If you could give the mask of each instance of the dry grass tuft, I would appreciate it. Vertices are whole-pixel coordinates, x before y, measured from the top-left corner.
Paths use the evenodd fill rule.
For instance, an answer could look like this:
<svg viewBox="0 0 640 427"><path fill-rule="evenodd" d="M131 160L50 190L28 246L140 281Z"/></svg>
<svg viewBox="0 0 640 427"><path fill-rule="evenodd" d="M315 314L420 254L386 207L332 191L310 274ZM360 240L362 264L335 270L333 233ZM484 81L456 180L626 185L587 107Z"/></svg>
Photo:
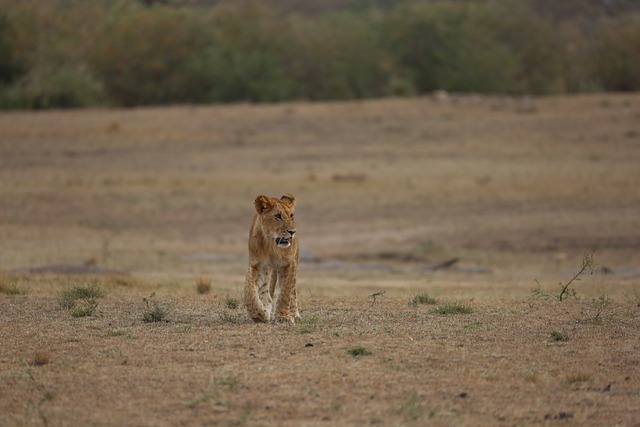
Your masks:
<svg viewBox="0 0 640 427"><path fill-rule="evenodd" d="M41 350L36 350L34 353L32 358L30 362L30 365L35 366L42 366L47 365L50 361L50 355L47 351Z"/></svg>
<svg viewBox="0 0 640 427"><path fill-rule="evenodd" d="M196 287L197 293L201 295L208 294L211 290L212 285L212 281L211 278L205 277L198 277L196 280Z"/></svg>

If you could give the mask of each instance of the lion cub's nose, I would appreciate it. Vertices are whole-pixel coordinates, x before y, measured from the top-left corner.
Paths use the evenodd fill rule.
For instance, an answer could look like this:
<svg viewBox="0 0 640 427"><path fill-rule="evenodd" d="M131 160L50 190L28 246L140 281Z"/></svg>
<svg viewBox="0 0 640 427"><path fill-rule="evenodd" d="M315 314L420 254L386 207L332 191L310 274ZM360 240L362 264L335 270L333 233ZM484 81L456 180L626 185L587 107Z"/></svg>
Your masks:
<svg viewBox="0 0 640 427"><path fill-rule="evenodd" d="M287 231L290 235L292 238L296 232L296 230L287 230Z"/></svg>

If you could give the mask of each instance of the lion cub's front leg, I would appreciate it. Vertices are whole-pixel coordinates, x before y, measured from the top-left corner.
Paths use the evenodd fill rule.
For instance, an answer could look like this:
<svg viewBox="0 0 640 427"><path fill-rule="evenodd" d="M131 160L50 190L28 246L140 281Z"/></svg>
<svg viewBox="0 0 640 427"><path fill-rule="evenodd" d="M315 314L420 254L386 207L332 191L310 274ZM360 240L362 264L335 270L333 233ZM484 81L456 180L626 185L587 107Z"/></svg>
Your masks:
<svg viewBox="0 0 640 427"><path fill-rule="evenodd" d="M256 322L267 322L271 320L272 312L271 296L269 293L268 273L263 265L258 264L249 266L246 278L244 293L244 297L245 305L252 319Z"/></svg>
<svg viewBox="0 0 640 427"><path fill-rule="evenodd" d="M278 270L278 276L280 284L280 293L276 303L275 320L281 322L287 322L294 323L294 317L300 317L297 306L297 297L296 284L297 268L294 266L288 266Z"/></svg>

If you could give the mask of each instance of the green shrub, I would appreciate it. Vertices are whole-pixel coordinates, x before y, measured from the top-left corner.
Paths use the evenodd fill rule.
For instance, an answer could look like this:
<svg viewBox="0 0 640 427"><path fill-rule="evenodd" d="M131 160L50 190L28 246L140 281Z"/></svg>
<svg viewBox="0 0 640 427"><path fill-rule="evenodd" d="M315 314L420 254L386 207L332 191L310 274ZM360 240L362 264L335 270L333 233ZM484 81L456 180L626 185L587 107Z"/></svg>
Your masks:
<svg viewBox="0 0 640 427"><path fill-rule="evenodd" d="M142 320L148 323L159 322L164 321L167 315L167 312L155 299L156 294L153 291L147 299L147 297L143 298L143 302L145 306L142 315Z"/></svg>
<svg viewBox="0 0 640 427"><path fill-rule="evenodd" d="M10 295L11 296L22 295L26 295L29 291L26 289L20 288L17 284L13 283L10 284L9 282L13 282L12 278L0 272L0 294Z"/></svg>
<svg viewBox="0 0 640 427"><path fill-rule="evenodd" d="M558 342L564 342L569 340L569 336L565 332L553 331L550 334L551 339Z"/></svg>
<svg viewBox="0 0 640 427"><path fill-rule="evenodd" d="M347 350L347 353L353 356L371 355L372 353L364 347L360 346L356 346L358 347L354 347Z"/></svg>
<svg viewBox="0 0 640 427"><path fill-rule="evenodd" d="M227 296L225 299L225 306L230 309L234 310L238 308L240 305L240 303L238 299L233 297Z"/></svg>
<svg viewBox="0 0 640 427"><path fill-rule="evenodd" d="M416 306L424 304L433 305L437 303L436 299L428 295L428 293L422 293L420 294L415 296L411 301L411 305Z"/></svg>
<svg viewBox="0 0 640 427"><path fill-rule="evenodd" d="M93 304L97 305L97 299L103 297L104 293L97 284L87 284L85 285L74 285L65 289L58 294L58 300L59 306L63 309L73 309L79 301L84 304L93 305Z"/></svg>
<svg viewBox="0 0 640 427"><path fill-rule="evenodd" d="M449 303L436 307L431 310L432 313L442 315L467 314L474 312L473 311L473 308L467 305L457 302Z"/></svg>

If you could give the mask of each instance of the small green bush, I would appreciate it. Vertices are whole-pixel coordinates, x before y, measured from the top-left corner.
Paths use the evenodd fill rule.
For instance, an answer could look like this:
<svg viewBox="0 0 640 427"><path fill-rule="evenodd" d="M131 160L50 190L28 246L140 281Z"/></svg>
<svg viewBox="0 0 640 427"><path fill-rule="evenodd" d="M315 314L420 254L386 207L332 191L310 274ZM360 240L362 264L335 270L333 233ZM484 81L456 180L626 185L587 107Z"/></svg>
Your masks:
<svg viewBox="0 0 640 427"><path fill-rule="evenodd" d="M358 356L371 355L372 353L364 347L360 346L356 346L358 347L354 347L347 350L347 353L353 356Z"/></svg>
<svg viewBox="0 0 640 427"><path fill-rule="evenodd" d="M225 306L230 309L234 310L238 308L240 305L239 300L233 297L226 297L225 300Z"/></svg>
<svg viewBox="0 0 640 427"><path fill-rule="evenodd" d="M103 297L104 293L100 287L94 283L95 284L74 285L65 289L58 294L58 303L60 308L71 311L71 314L73 318L92 316L94 313L98 305L98 299Z"/></svg>
<svg viewBox="0 0 640 427"><path fill-rule="evenodd" d="M550 334L551 339L554 341L560 342L564 342L569 340L569 335L564 332L556 331L552 331Z"/></svg>
<svg viewBox="0 0 640 427"><path fill-rule="evenodd" d="M143 298L143 302L145 306L142 315L142 320L147 323L160 322L166 319L167 313L165 309L155 300L155 292L152 292L148 298Z"/></svg>
<svg viewBox="0 0 640 427"><path fill-rule="evenodd" d="M431 310L432 313L442 315L469 314L473 312L473 308L467 305L457 302L449 303L436 307Z"/></svg>
<svg viewBox="0 0 640 427"><path fill-rule="evenodd" d="M75 318L92 316L94 314L95 310L97 307L97 302L93 302L85 305L73 308L71 315Z"/></svg>
<svg viewBox="0 0 640 427"><path fill-rule="evenodd" d="M414 297L411 301L411 305L416 306L425 304L428 305L433 305L437 303L437 300L434 298L429 296L428 293L421 293L421 294L414 296Z"/></svg>
<svg viewBox="0 0 640 427"><path fill-rule="evenodd" d="M10 285L5 282L2 276L0 276L0 294L4 294L10 296L25 295L29 292L27 290L19 287L15 284Z"/></svg>
<svg viewBox="0 0 640 427"><path fill-rule="evenodd" d="M95 304L97 307L97 299L103 297L104 293L100 287L96 284L88 284L84 285L74 285L61 291L58 295L58 300L59 306L63 309L73 309L76 305L78 301L82 301L86 305L90 305Z"/></svg>

